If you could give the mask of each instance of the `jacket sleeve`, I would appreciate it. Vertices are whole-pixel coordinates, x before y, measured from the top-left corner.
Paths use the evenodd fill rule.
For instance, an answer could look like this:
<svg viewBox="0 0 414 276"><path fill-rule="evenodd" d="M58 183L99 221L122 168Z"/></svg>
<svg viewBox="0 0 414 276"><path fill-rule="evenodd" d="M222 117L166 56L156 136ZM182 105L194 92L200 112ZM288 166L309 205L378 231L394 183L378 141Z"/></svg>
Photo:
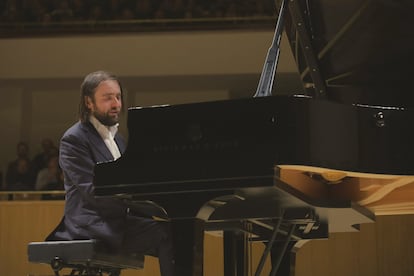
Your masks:
<svg viewBox="0 0 414 276"><path fill-rule="evenodd" d="M65 188L67 195L67 200L66 204L70 205L75 204L83 205L76 208L80 207L89 210L93 213L97 213L102 216L118 216L125 212L125 207L122 202L114 199L102 199L96 200L94 197L93 185L94 169L96 162L88 139L79 135L71 134L65 134L61 140L60 145L60 154L59 163L64 173L65 183ZM81 202L73 202L68 199L81 198ZM75 194L78 196L71 196Z"/></svg>

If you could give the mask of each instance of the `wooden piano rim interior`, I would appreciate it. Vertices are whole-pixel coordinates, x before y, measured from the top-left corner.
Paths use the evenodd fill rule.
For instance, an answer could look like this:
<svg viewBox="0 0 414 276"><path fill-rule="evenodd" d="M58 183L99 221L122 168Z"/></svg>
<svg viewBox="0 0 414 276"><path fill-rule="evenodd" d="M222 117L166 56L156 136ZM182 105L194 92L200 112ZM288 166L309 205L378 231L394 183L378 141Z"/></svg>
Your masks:
<svg viewBox="0 0 414 276"><path fill-rule="evenodd" d="M327 196L339 199L349 199L369 209L377 215L391 215L414 214L414 203L413 199L414 191L414 176L397 175L375 174L344 171L317 167L290 165L280 165L280 179L309 196L313 198L319 198Z"/></svg>

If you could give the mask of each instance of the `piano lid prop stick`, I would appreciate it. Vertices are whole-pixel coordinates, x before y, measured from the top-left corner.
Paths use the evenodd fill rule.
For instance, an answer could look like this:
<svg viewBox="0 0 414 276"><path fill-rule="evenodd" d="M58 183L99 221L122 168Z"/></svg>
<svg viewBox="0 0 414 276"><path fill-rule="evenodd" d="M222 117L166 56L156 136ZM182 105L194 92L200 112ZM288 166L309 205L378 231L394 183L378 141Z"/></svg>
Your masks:
<svg viewBox="0 0 414 276"><path fill-rule="evenodd" d="M277 21L274 35L272 43L268 51L266 59L260 78L257 90L254 97L258 97L271 96L275 74L280 54L280 43L282 35L283 27L283 23L285 8L287 0L282 0L280 7Z"/></svg>

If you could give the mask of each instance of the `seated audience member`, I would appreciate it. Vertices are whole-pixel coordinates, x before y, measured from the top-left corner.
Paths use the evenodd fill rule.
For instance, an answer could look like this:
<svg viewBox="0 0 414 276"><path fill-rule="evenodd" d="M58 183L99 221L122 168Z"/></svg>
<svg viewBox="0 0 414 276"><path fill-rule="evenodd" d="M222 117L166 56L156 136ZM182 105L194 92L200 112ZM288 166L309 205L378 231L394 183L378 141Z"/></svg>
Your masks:
<svg viewBox="0 0 414 276"><path fill-rule="evenodd" d="M59 186L60 178L60 170L58 162L58 156L56 155L49 158L47 167L40 170L37 175L35 187L36 190L56 190L54 189L59 190L63 189L63 184Z"/></svg>
<svg viewBox="0 0 414 276"><path fill-rule="evenodd" d="M23 158L17 160L13 167L7 171L6 176L6 189L14 191L25 191L34 189L34 179L30 169L30 160Z"/></svg>
<svg viewBox="0 0 414 276"><path fill-rule="evenodd" d="M57 168L55 181L52 181L48 183L47 184L43 189L43 190L48 191L64 191L64 179L63 172L59 166ZM45 200L64 200L66 195L62 194L54 194L46 193L42 195L42 199Z"/></svg>
<svg viewBox="0 0 414 276"><path fill-rule="evenodd" d="M0 190L4 190L3 183L3 174L1 170L0 172Z"/></svg>
<svg viewBox="0 0 414 276"><path fill-rule="evenodd" d="M50 157L51 156L56 155L58 150L54 144L51 139L45 138L41 140L41 143L42 151L34 156L33 160L32 161L32 167L34 176L36 177L40 170L46 168L48 164L47 163Z"/></svg>
<svg viewBox="0 0 414 276"><path fill-rule="evenodd" d="M33 175L31 168L31 162L28 155L29 151L29 148L26 142L19 142L16 149L17 151L17 158L13 161L9 163L6 171L5 180L6 186L6 190L33 190L35 181Z"/></svg>

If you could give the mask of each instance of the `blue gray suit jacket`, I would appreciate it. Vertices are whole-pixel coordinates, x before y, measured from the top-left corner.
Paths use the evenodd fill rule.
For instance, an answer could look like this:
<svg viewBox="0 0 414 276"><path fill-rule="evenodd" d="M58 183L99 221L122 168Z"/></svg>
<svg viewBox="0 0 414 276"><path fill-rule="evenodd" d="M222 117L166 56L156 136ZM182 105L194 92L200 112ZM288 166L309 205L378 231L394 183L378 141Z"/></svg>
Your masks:
<svg viewBox="0 0 414 276"><path fill-rule="evenodd" d="M95 199L93 195L94 189L93 184L94 168L97 163L112 161L113 157L103 140L91 123L86 123L78 122L65 132L60 142L60 165L64 173L64 180L66 195L64 217L59 225L49 236L46 240L55 240L94 239L102 240L114 249L119 249L121 245L123 237L123 232L125 228L126 206L121 202L115 199ZM115 140L122 154L125 149L125 143L120 135L116 134Z"/></svg>

